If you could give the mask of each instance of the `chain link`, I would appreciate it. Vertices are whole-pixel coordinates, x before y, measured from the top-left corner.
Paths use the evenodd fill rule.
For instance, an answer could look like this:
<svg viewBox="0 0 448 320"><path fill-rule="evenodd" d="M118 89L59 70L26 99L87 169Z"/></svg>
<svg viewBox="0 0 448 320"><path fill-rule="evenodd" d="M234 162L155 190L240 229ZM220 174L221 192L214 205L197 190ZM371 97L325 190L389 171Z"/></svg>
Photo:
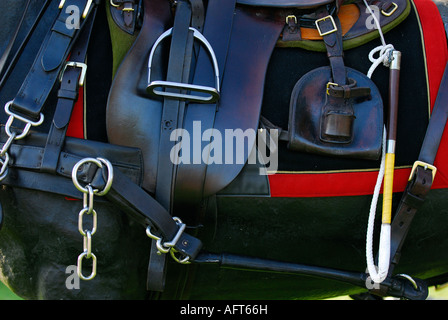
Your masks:
<svg viewBox="0 0 448 320"><path fill-rule="evenodd" d="M85 158L80 161L73 167L72 174L72 180L76 188L82 192L83 192L83 206L78 215L78 231L83 237L83 252L78 256L77 265L77 271L79 278L86 281L91 280L96 276L97 264L97 258L92 251L92 236L97 232L97 213L94 207L94 195L101 196L106 195L112 185L113 177L113 168L110 162L101 158L93 159L95 158ZM81 186L77 177L77 173L81 167L81 166L89 162L94 163L98 168L102 169L104 163L106 166L108 171L108 175L105 187L102 191L93 188L91 184L88 184L84 187ZM82 264L84 259L92 259L92 266L90 275L85 277L82 271ZM84 215L88 215L92 217L91 229L84 228Z"/></svg>
<svg viewBox="0 0 448 320"><path fill-rule="evenodd" d="M28 134L31 126L38 126L43 123L44 117L42 113L40 115L40 119L35 122L18 115L9 110L9 106L14 102L11 100L5 104L4 108L5 112L9 117L5 125L5 131L8 136L8 139L3 146L0 152L0 166L1 164L0 173L0 182L5 179L8 173L8 166L10 159L8 152L11 145L14 140L19 140L25 138ZM25 123L25 126L20 133L13 131L11 131L11 127L15 119Z"/></svg>

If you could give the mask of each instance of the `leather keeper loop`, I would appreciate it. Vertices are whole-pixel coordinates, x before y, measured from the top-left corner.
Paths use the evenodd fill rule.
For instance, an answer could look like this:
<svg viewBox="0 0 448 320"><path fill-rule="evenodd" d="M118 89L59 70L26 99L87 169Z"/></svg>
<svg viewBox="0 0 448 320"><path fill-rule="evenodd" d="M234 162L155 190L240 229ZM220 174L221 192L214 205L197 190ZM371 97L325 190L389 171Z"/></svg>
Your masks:
<svg viewBox="0 0 448 320"><path fill-rule="evenodd" d="M70 99L71 100L76 101L78 98L78 92L76 91L68 90L64 89L60 89L59 91L58 89L58 98Z"/></svg>

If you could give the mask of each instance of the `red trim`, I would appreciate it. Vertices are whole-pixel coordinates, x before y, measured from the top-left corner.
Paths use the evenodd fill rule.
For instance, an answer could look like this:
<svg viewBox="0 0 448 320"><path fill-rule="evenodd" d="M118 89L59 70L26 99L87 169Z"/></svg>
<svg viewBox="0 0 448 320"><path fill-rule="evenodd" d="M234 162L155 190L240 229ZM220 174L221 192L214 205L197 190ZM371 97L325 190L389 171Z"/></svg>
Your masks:
<svg viewBox="0 0 448 320"><path fill-rule="evenodd" d="M72 137L80 138L84 138L84 91L82 86L79 89L78 99L75 104L72 113L66 135Z"/></svg>
<svg viewBox="0 0 448 320"><path fill-rule="evenodd" d="M277 174L268 176L272 197L321 197L367 195L372 194L377 179L378 171L369 172L311 173ZM436 5L430 0L414 0L421 22L425 45L430 93L431 111L435 100L448 57L446 38L442 20ZM435 161L438 171L432 188L448 188L448 126L447 126ZM400 192L404 190L411 169L396 169L394 177L394 192Z"/></svg>

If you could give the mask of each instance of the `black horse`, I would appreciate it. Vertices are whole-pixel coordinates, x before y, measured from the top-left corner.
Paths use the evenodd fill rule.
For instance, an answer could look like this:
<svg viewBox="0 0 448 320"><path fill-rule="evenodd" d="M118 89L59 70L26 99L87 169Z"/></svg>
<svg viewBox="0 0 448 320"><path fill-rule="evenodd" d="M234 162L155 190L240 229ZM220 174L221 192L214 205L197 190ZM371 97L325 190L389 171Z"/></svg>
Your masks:
<svg viewBox="0 0 448 320"><path fill-rule="evenodd" d="M383 284L372 284L366 266L366 232L370 205L380 164L382 126L388 107L389 69L380 65L369 80L366 76L370 66L369 51L382 44L377 32L364 31L370 15L362 1L342 5L342 1L280 1L274 5L269 1L196 1L145 0L141 1L7 1L0 3L6 14L0 34L0 103L17 116L9 126L10 113L2 112L2 170L0 250L1 280L18 295L27 299L316 299L365 293L419 299L427 297L427 286L446 283L448 262L447 217L446 138L441 142L434 165L438 168L431 190L419 210ZM432 1L368 2L381 9L386 41L402 52L397 127L394 192L392 210L396 212L414 162L419 156L448 55L442 20L428 17L438 12ZM328 15L337 19L330 25L343 32L343 59L349 79L354 78L360 97L350 98L355 110L348 118L354 121L353 137L375 126L371 151L367 156L324 154L327 150L292 149L291 95L300 78L318 68L322 72L306 90L312 91L323 76L329 96L339 89L327 80L336 74L332 51L323 42L339 32L325 32ZM218 146L225 148L225 129L242 129L245 150L241 157L219 163ZM278 129L279 140L267 144L271 152L267 162L256 161L269 129ZM182 164L173 163L169 158L180 139L169 139L174 129L182 129ZM31 119L33 129L22 139L13 139L21 133L21 118ZM28 96L43 97L37 108L19 107ZM66 39L60 65L48 67ZM213 147L212 164L203 165L205 147ZM160 235L174 226L172 245ZM378 117L364 116L360 108L378 111ZM83 87L83 63L75 62L81 56L88 66ZM165 215L179 216L164 229ZM376 218L374 240L378 240L381 221ZM113 170L112 190L102 196L107 187ZM219 139L215 132L222 132L223 144L211 144ZM368 150L364 139L358 151ZM194 145L195 131L199 136L199 145ZM30 78L49 80L29 83ZM184 145L190 132L190 148ZM37 126L40 112L45 120ZM172 252L174 259L159 251ZM58 46L47 46L54 40ZM261 175L267 169L276 171ZM42 65L46 73L39 74Z"/></svg>

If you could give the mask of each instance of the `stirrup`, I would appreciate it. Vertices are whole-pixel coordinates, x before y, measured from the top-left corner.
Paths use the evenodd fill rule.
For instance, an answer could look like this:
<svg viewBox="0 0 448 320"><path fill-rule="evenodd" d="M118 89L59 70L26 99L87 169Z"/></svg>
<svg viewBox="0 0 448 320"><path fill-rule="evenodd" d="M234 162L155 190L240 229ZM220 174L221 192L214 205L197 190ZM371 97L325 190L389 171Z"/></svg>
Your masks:
<svg viewBox="0 0 448 320"><path fill-rule="evenodd" d="M157 39L150 52L148 64L148 81L147 92L153 95L161 96L183 100L187 100L191 102L204 103L214 103L219 100L220 94L220 84L218 63L215 54L211 45L201 33L194 28L190 27L189 30L193 32L193 36L204 44L211 56L215 74L215 88L212 87L183 83L159 80L151 81L151 68L154 55L156 49L161 42L163 40L167 37L172 35L172 28L166 31ZM207 96L203 96L190 94L186 94L156 90L159 88L167 88L193 91L208 94Z"/></svg>

